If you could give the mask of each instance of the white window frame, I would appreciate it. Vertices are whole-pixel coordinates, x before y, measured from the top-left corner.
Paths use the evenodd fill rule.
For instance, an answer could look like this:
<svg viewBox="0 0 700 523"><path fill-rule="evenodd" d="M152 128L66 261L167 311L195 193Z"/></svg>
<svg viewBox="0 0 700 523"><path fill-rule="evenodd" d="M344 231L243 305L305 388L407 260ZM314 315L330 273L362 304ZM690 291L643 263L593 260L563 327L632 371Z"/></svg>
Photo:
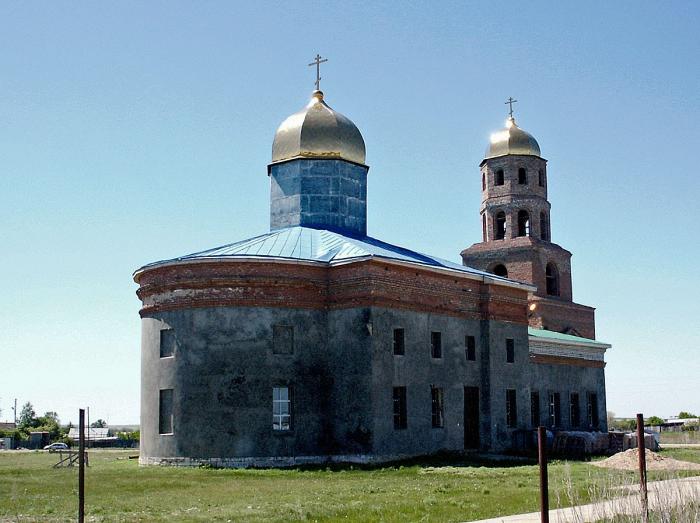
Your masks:
<svg viewBox="0 0 700 523"><path fill-rule="evenodd" d="M292 429L291 392L291 388L287 386L280 386L278 387L273 387L272 415L273 419L273 430L278 431L288 431Z"/></svg>

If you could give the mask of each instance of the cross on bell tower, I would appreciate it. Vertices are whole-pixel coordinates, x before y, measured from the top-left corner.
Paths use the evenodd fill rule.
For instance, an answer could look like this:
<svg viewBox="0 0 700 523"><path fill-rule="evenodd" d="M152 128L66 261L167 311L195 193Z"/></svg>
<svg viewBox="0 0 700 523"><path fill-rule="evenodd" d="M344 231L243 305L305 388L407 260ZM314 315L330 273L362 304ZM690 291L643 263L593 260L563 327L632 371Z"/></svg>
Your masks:
<svg viewBox="0 0 700 523"><path fill-rule="evenodd" d="M313 62L307 65L310 66L316 66L316 82L315 80L316 90L320 90L320 82L321 78L320 73L320 64L328 61L328 58L322 58L318 52Z"/></svg>
<svg viewBox="0 0 700 523"><path fill-rule="evenodd" d="M519 101L510 97L509 97L507 101L504 103L507 105L509 105L509 116L512 120L513 116L513 103L515 103Z"/></svg>

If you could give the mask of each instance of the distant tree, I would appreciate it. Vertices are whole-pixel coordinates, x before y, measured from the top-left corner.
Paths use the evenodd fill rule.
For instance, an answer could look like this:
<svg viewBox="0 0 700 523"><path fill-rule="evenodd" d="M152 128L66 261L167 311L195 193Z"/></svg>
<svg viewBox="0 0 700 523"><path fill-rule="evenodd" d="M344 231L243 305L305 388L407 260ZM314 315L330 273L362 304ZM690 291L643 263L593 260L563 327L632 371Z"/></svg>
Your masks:
<svg viewBox="0 0 700 523"><path fill-rule="evenodd" d="M29 428L35 426L36 422L36 414L32 405L29 401L23 405L20 413L19 420L19 428L24 429Z"/></svg>
<svg viewBox="0 0 700 523"><path fill-rule="evenodd" d="M139 441L140 439L140 431L134 431L132 432L119 432L118 431L117 436L120 440L131 441Z"/></svg>
<svg viewBox="0 0 700 523"><path fill-rule="evenodd" d="M106 421L102 419L99 419L92 423L91 423L90 427L95 428L107 428L107 426L108 426Z"/></svg>
<svg viewBox="0 0 700 523"><path fill-rule="evenodd" d="M609 429L614 429L622 431L632 431L636 429L636 420L627 418L615 418L609 425Z"/></svg>
<svg viewBox="0 0 700 523"><path fill-rule="evenodd" d="M678 416L679 419L687 419L696 418L699 416L685 411L681 411Z"/></svg>
<svg viewBox="0 0 700 523"><path fill-rule="evenodd" d="M59 423L59 419L58 414L54 411L48 411L44 414L43 418L47 420L52 420L56 422L57 423Z"/></svg>
<svg viewBox="0 0 700 523"><path fill-rule="evenodd" d="M652 416L648 418L647 418L645 422L646 425L654 426L658 426L664 424L665 422L666 421L662 418L657 416Z"/></svg>
<svg viewBox="0 0 700 523"><path fill-rule="evenodd" d="M54 441L63 437L64 433L60 427L59 419L57 413L52 411L48 411L43 416L36 418L34 430L49 432L51 441Z"/></svg>
<svg viewBox="0 0 700 523"><path fill-rule="evenodd" d="M700 430L700 422L694 421L693 422L689 422L684 424L681 428L682 431L696 431Z"/></svg>

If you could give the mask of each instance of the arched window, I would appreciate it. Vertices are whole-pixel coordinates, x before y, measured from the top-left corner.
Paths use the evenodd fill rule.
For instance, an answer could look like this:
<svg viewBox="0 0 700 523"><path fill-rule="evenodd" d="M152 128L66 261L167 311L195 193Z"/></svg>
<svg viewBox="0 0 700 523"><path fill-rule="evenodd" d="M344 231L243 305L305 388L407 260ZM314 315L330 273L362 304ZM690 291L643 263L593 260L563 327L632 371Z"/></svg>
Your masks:
<svg viewBox="0 0 700 523"><path fill-rule="evenodd" d="M505 238L506 230L506 217L504 212L500 212L496 215L495 226L495 240L501 240Z"/></svg>
<svg viewBox="0 0 700 523"><path fill-rule="evenodd" d="M530 236L530 219L529 214L526 210L522 210L518 212L518 236Z"/></svg>
<svg viewBox="0 0 700 523"><path fill-rule="evenodd" d="M540 217L540 236L542 240L549 241L550 238L548 224L547 220L547 216L545 212L541 212Z"/></svg>
<svg viewBox="0 0 700 523"><path fill-rule="evenodd" d="M508 277L508 272L506 266L502 264L497 264L499 265L494 266L492 270L493 274L498 275L496 276Z"/></svg>
<svg viewBox="0 0 700 523"><path fill-rule="evenodd" d="M486 190L486 178L485 173L482 173L482 191Z"/></svg>
<svg viewBox="0 0 700 523"><path fill-rule="evenodd" d="M539 181L539 185L540 187L544 187L545 185L545 176L544 171L543 169L539 169L538 174Z"/></svg>
<svg viewBox="0 0 700 523"><path fill-rule="evenodd" d="M559 296L559 276L558 271L556 267L553 263L548 263L546 267L546 291L547 295L554 296Z"/></svg>
<svg viewBox="0 0 700 523"><path fill-rule="evenodd" d="M487 231L486 214L482 214L482 235L483 239L482 241L486 242L487 240Z"/></svg>
<svg viewBox="0 0 700 523"><path fill-rule="evenodd" d="M494 185L499 186L505 185L504 184L504 170L500 169L496 171L495 176Z"/></svg>
<svg viewBox="0 0 700 523"><path fill-rule="evenodd" d="M521 167L518 170L518 183L522 185L528 184L527 183L527 172L525 168Z"/></svg>

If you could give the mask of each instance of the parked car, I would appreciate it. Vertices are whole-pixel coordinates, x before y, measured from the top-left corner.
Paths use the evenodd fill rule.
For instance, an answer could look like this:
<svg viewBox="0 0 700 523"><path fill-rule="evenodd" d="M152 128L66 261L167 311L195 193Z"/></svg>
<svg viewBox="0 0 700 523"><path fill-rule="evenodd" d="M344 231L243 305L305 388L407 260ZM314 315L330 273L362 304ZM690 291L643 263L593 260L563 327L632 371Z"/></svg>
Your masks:
<svg viewBox="0 0 700 523"><path fill-rule="evenodd" d="M49 445L44 446L43 449L46 450L66 450L69 448L67 444L62 442L56 442Z"/></svg>

